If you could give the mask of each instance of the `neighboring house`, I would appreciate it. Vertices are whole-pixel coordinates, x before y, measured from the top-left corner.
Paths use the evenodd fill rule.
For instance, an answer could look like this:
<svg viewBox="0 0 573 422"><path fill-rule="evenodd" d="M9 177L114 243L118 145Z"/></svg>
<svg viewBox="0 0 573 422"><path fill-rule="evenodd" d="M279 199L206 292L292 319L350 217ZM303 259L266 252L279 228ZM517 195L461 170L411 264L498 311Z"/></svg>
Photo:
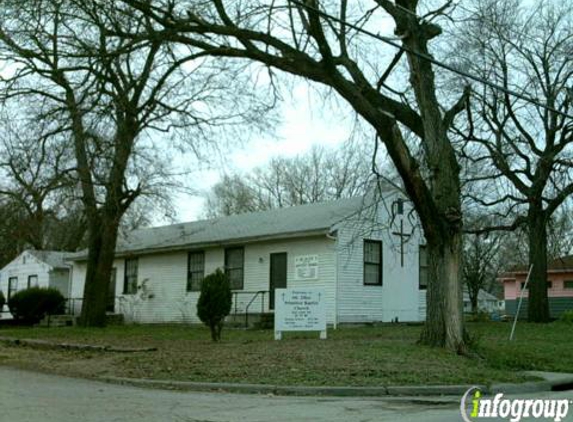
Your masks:
<svg viewBox="0 0 573 422"><path fill-rule="evenodd" d="M419 321L425 317L425 288L427 277L427 264L424 246L420 247L420 231L410 212L410 208L393 193L386 192L385 201L373 205L362 198L344 199L332 202L305 205L134 231L118 241L111 286L109 309L124 314L125 319L141 322L198 322L196 307L202 277L222 267L229 276L233 291L233 313L244 313L249 303L249 313L273 312L275 288L323 288L327 299L327 320L329 324L384 321ZM83 252L70 257L73 267L72 297L79 298L83 295L87 253ZM77 300L75 314L79 312L81 301Z"/></svg>
<svg viewBox="0 0 573 422"><path fill-rule="evenodd" d="M478 310L482 312L493 313L499 312L503 312L505 308L504 301L499 299L495 296L488 292L482 289L478 293ZM468 292L466 288L464 288L463 295L463 309L464 313L471 313L472 309L470 297Z"/></svg>
<svg viewBox="0 0 573 422"><path fill-rule="evenodd" d="M64 260L66 253L54 251L26 250L0 270L0 287L7 301L18 291L34 286L45 287L53 287L59 290L67 299L70 295L71 269L71 265Z"/></svg>
<svg viewBox="0 0 573 422"><path fill-rule="evenodd" d="M547 277L550 314L552 318L559 318L562 313L569 310L573 310L573 255L554 259L548 263L548 268ZM528 271L527 267L519 267L501 275L498 279L504 286L504 294L506 305L506 312L511 315L515 315L521 292L524 286ZM520 318L527 316L528 296L528 292L524 291L522 307L520 309Z"/></svg>

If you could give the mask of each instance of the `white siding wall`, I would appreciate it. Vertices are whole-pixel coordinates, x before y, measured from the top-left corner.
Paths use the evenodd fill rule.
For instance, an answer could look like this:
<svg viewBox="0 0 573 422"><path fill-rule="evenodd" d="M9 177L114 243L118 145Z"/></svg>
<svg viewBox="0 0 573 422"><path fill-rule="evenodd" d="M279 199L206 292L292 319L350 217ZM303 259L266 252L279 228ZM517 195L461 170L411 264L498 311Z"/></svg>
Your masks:
<svg viewBox="0 0 573 422"><path fill-rule="evenodd" d="M70 312L75 315L79 315L81 310L81 300L83 296L83 289L85 280L86 268L85 263L73 262L71 273L71 276L70 299L68 304Z"/></svg>
<svg viewBox="0 0 573 422"><path fill-rule="evenodd" d="M116 259L114 265L117 274L116 294L119 298L116 304L116 312L123 313L126 319L146 323L173 322L200 322L196 316L196 304L199 292L186 292L187 274L187 251L149 255L138 256L138 284L143 286L136 295L123 295L124 259ZM335 289L336 249L335 242L325 237L320 237L268 242L255 243L244 245L244 284L242 293L234 297L238 299L231 312L237 309L241 314L256 291L269 291L270 253L287 252L287 287L323 287L328 299L327 317L328 323L333 323L335 318ZM319 255L319 279L311 281L299 281L294 279L294 256L315 254ZM205 275L224 267L224 248L210 248L205 250ZM83 294L83 285L85 278L85 263L75 263L73 271L72 297L82 298ZM251 306L249 312L259 313L263 304L260 297ZM269 311L268 292L264 297L264 310Z"/></svg>
<svg viewBox="0 0 573 422"><path fill-rule="evenodd" d="M57 289L61 292L64 297L68 298L70 294L69 288L70 280L70 270L66 269L58 269L50 272L49 277L49 286Z"/></svg>
<svg viewBox="0 0 573 422"><path fill-rule="evenodd" d="M425 321L426 317L426 310L427 306L426 303L426 297L427 291L425 290L420 290L419 293L419 320L421 321Z"/></svg>
<svg viewBox="0 0 573 422"><path fill-rule="evenodd" d="M395 222L390 228L389 224L390 218L384 206L380 206L378 212L379 225L375 227L368 227L363 223L346 222L340 226L338 234L339 238L338 245L339 250L338 261L338 315L340 323L377 322L389 322L396 318L400 321L422 321L420 310L420 296L426 292L419 292L419 273L418 250L420 242L419 227L404 245L404 267L401 266L400 249L400 238L391 233L399 230L400 217L396 217ZM363 241L364 239L381 240L383 244L383 286L369 286L363 284ZM404 216L404 232L411 233L413 229L408 222L406 209ZM387 202L389 208L392 199L388 197Z"/></svg>
<svg viewBox="0 0 573 422"><path fill-rule="evenodd" d="M7 298L8 288L8 281L10 277L18 277L18 290L22 290L27 288L28 278L31 275L37 275L38 279L38 286L43 287L49 287L49 272L51 267L36 258L27 252L24 252L8 264L0 271L0 285L5 297Z"/></svg>

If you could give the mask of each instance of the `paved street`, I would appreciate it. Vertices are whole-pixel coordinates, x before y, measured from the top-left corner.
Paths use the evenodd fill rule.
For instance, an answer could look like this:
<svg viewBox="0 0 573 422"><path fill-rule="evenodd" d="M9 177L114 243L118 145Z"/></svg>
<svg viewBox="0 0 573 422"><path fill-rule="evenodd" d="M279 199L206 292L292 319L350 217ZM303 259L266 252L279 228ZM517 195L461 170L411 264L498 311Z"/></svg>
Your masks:
<svg viewBox="0 0 573 422"><path fill-rule="evenodd" d="M380 399L284 397L211 393L178 392L144 389L21 371L0 367L0 422L112 422L116 421L159 422L177 421L218 422L246 421L250 422L295 421L332 422L365 421L398 421L402 422L419 421L460 421L459 406L455 404L416 403L402 400ZM571 391L552 395L558 398L573 398ZM573 421L573 410L566 420Z"/></svg>

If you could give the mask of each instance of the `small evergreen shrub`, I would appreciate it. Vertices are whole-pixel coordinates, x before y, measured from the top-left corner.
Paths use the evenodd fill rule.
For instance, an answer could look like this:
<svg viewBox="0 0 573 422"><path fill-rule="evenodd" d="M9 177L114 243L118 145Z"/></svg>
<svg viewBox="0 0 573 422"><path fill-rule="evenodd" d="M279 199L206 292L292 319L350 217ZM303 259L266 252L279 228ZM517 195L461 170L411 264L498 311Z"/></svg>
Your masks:
<svg viewBox="0 0 573 422"><path fill-rule="evenodd" d="M32 287L27 289L19 291L12 296L8 304L10 311L16 320L20 320L27 323L37 323L47 315L53 315L65 313L65 299L58 289L52 288Z"/></svg>
<svg viewBox="0 0 573 422"><path fill-rule="evenodd" d="M232 294L228 278L219 268L215 272L205 277L201 285L200 296L197 303L197 315L202 322L210 328L212 340L219 341L221 337L221 333L225 317L230 313L232 305Z"/></svg>
<svg viewBox="0 0 573 422"><path fill-rule="evenodd" d="M561 321L564 322L568 323L573 324L573 310L570 310L563 312L560 318Z"/></svg>

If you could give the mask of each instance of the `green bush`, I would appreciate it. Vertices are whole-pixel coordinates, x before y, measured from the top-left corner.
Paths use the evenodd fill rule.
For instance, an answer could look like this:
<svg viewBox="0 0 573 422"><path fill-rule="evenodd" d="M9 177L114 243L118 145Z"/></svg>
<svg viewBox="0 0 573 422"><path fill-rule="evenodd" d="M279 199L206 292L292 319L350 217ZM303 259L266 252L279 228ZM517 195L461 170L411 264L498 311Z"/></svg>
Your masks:
<svg viewBox="0 0 573 422"><path fill-rule="evenodd" d="M50 288L32 287L27 289L19 291L12 296L8 304L10 311L15 319L30 323L38 323L44 316L49 315L61 314L65 312L65 299L61 293L55 288Z"/></svg>
<svg viewBox="0 0 573 422"><path fill-rule="evenodd" d="M219 341L221 337L221 332L225 318L230 312L232 305L232 295L228 278L219 268L215 272L205 277L201 285L201 290L197 305L197 314L201 321L210 328L212 341Z"/></svg>
<svg viewBox="0 0 573 422"><path fill-rule="evenodd" d="M487 322L491 321L491 316L488 312L480 310L467 316L466 321L469 322Z"/></svg>
<svg viewBox="0 0 573 422"><path fill-rule="evenodd" d="M573 323L573 310L568 310L563 313L560 318L560 321L568 323Z"/></svg>

